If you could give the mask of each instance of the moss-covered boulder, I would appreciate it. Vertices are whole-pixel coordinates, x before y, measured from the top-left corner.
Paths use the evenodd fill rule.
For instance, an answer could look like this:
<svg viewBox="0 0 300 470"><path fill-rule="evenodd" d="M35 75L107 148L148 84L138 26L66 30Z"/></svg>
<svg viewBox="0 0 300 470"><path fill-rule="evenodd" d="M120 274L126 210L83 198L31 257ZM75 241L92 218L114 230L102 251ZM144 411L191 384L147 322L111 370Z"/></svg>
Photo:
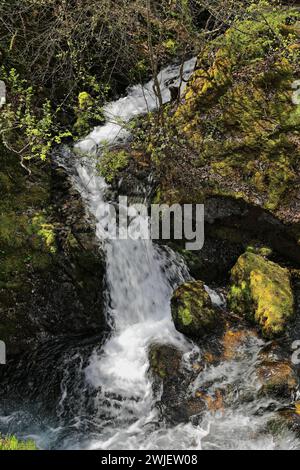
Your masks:
<svg viewBox="0 0 300 470"><path fill-rule="evenodd" d="M210 183L203 186L202 192L205 196L212 193L234 196L259 205L273 212L283 219L296 222L300 222L300 205L296 203L295 196L299 194L299 152L300 106L293 102L293 83L298 78L300 50L297 46L300 30L299 13L279 8L266 8L266 1L249 9L247 20L239 21L209 45L204 53L199 57L197 69L193 76L183 101L175 116L175 121L180 133L185 136L198 154L198 166L202 168ZM195 187L191 189L199 191L201 187ZM293 205L294 211L287 210ZM292 25L286 26L292 21Z"/></svg>
<svg viewBox="0 0 300 470"><path fill-rule="evenodd" d="M228 299L230 308L239 314L244 315L251 320L257 323L266 337L272 337L284 333L287 323L294 317L294 299L291 284L291 278L288 270L274 263L255 253L247 252L240 257L231 272L232 285Z"/></svg>
<svg viewBox="0 0 300 470"><path fill-rule="evenodd" d="M182 358L182 352L173 346L170 345L152 344L149 350L149 360L150 370L153 374L161 379L171 378L177 376L179 372Z"/></svg>
<svg viewBox="0 0 300 470"><path fill-rule="evenodd" d="M219 313L213 306L209 295L206 291L202 281L196 281L183 284L174 292L171 302L172 316L176 329L187 336L194 338L199 338L212 331L216 327L219 317Z"/></svg>

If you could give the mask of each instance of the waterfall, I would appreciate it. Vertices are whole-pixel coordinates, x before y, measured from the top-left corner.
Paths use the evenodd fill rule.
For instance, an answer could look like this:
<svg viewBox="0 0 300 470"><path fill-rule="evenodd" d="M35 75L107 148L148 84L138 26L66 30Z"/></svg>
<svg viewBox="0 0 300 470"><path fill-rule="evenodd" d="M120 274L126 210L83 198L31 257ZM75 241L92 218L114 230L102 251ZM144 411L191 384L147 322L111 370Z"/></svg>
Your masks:
<svg viewBox="0 0 300 470"><path fill-rule="evenodd" d="M118 421L118 431L112 426L108 426L98 440L90 444L90 448L139 448L146 446L145 431L146 425L156 419L156 412L153 408L152 385L147 373L148 364L148 347L153 342L173 344L184 352L188 352L192 346L176 331L171 319L170 300L173 290L176 286L171 280L176 279L178 285L190 278L184 263L170 250L161 250L149 240L108 240L105 244L107 281L110 302L107 311L107 317L113 328L113 333L100 352L93 355L86 371L86 380L95 387L101 389L102 398L109 396L109 404L105 412L105 419L109 422ZM93 130L87 137L76 145L76 150L82 154L94 154L100 147L100 165L101 163L101 144L111 144L127 139L128 133L125 124L138 115L144 114L158 108L152 81L143 86L136 86L130 89L126 97L107 105L104 110L106 124ZM92 159L82 158L76 161L77 177L74 182L83 196L89 209L96 216L97 226L96 231L100 238L104 232L110 230L109 212L106 208L105 194L107 188L103 179L96 174ZM180 86L179 67L172 66L162 71L159 75L163 99L166 103L170 98L169 85ZM185 80L189 77L195 67L195 58L184 64L183 71ZM187 436L193 431L188 424L189 432L182 432L181 445L183 449L189 445ZM181 91L186 85L182 82ZM149 224L146 218L142 223ZM116 395L122 399L114 399Z"/></svg>
<svg viewBox="0 0 300 470"><path fill-rule="evenodd" d="M110 188L96 170L95 155L101 160L101 147L125 141L130 134L127 124L134 117L157 109L158 105L151 81L143 86L139 85L129 88L127 96L104 106L105 123L75 145L77 157L63 151L57 158L69 173L74 186L80 193L88 211L96 218L96 234L106 256L106 316L112 331L104 344L77 344L77 339L62 345L59 341L48 350L47 344L33 354L32 363L40 363L49 373L49 384L44 382L39 395L39 401L46 400L46 388L54 386L51 381L52 367L59 371L61 398L53 408L51 417L36 413L33 402L25 409L14 403L5 411L0 410L0 431L7 434L17 433L22 438L32 437L41 448L130 450L143 449L183 450L192 449L300 449L300 444L293 433L286 428L275 435L268 424L277 417L275 412L291 402L260 395L256 366L266 341L250 335L247 342L238 348L238 357L226 358L217 364L209 364L195 374L184 392L189 397L194 397L199 389L203 389L208 397L213 397L219 389L227 392L227 402L222 410L204 411L200 419L173 425L163 419L156 406L148 360L149 348L153 343L172 345L183 353L183 366L188 370L195 362L202 363L202 350L176 331L171 318L170 301L173 290L181 283L191 279L189 272L181 257L168 248L159 246L140 237L135 240L116 240L109 236L113 226L107 200ZM170 98L169 86L180 86L182 92L195 64L195 58L183 64L184 82L180 77L180 66L169 66L158 75L165 104ZM213 289L206 287L214 305L222 306L222 298ZM135 225L147 225L149 221L146 216Z"/></svg>
<svg viewBox="0 0 300 470"><path fill-rule="evenodd" d="M174 426L161 425L157 427L158 414L154 405L151 380L147 372L149 367L148 356L149 345L154 343L175 345L188 361L189 355L195 354L201 357L201 351L175 330L171 317L170 300L174 287L191 278L183 261L171 250L162 250L148 240L107 240L103 243L106 257L108 299L107 318L112 327L112 334L103 347L92 354L86 372L86 381L96 390L103 423L100 433L82 445L89 449L173 449L232 448L292 448L298 446L290 433L277 442L271 434L261 434L260 431L272 417L272 412L266 412L262 417L257 413L260 408L268 410L270 400L262 398L259 402L239 403L239 397L248 392L257 391L257 380L255 374L255 365L264 341L255 339L241 351L242 360L225 362L202 373L191 386L191 394L202 384L212 382L207 391L213 393L217 384L224 386L236 386L238 391L232 407L222 413L206 413L200 426L195 426L191 423ZM130 136L126 124L134 117L157 109L158 104L151 81L143 86L139 85L129 89L126 97L105 106L104 113L107 122L93 131L76 145L76 151L82 155L76 162L77 175L74 182L96 219L98 239L103 240L103 235L111 230L109 212L106 207L105 197L107 189L106 183L95 171L93 159L84 156L98 154L101 162L101 146L123 142ZM170 100L169 85L181 86L182 93L186 82L180 80L180 68L172 65L158 74L164 103ZM184 64L184 79L188 79L195 66L195 58ZM216 292L206 287L214 305L220 305L222 301Z"/></svg>

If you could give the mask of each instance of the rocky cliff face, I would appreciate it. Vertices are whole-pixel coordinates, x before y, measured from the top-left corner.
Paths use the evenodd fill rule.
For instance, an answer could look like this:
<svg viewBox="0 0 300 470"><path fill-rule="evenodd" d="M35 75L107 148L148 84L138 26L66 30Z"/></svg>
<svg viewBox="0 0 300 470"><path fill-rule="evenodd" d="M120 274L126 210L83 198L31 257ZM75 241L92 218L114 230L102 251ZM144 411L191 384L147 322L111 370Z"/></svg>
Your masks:
<svg viewBox="0 0 300 470"><path fill-rule="evenodd" d="M103 302L102 287L104 276L104 267L102 254L95 241L93 221L88 219L79 196L72 188L63 169L53 165L40 163L34 166L31 176L25 173L14 155L10 155L1 148L0 159L1 163L0 182L1 180L0 226L0 339L6 343L8 357L28 350L36 345L39 341L60 335L84 334L98 333L105 326L102 312Z"/></svg>

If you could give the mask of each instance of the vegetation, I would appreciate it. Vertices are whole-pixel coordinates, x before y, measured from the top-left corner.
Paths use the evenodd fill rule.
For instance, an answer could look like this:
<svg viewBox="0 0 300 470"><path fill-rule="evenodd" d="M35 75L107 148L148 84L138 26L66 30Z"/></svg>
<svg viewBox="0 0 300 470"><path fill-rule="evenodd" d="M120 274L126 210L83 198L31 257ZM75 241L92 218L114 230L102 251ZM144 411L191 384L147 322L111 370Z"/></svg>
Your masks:
<svg viewBox="0 0 300 470"><path fill-rule="evenodd" d="M45 159L52 147L66 138L75 138L85 133L95 124L102 122L101 106L107 98L123 91L127 85L144 80L147 76L156 75L162 64L168 61L185 57L197 48L198 22L204 7L196 1L188 2L181 0L164 1L120 0L89 0L82 5L81 0L11 0L0 0L0 29L0 78L6 82L8 93L8 105L3 108L0 119L0 132L5 146L20 155L23 165L26 160L38 157Z"/></svg>
<svg viewBox="0 0 300 470"><path fill-rule="evenodd" d="M115 180L123 169L127 166L130 156L125 150L121 150L117 151L106 149L101 157L101 161L99 164L99 170L101 175L105 178L107 182L111 183Z"/></svg>
<svg viewBox="0 0 300 470"><path fill-rule="evenodd" d="M239 258L231 272L232 284L231 291L229 297L229 304L232 310L239 314L244 315L259 325L263 333L267 337L273 337L282 334L285 330L287 323L293 319L294 315L294 299L291 284L291 279L288 270L254 253L248 252Z"/></svg>
<svg viewBox="0 0 300 470"><path fill-rule="evenodd" d="M205 41L198 57L197 68L188 86L183 101L165 108L164 127L158 132L156 119L152 115L137 136L135 148L147 154L149 161L155 167L160 183L159 193L166 202L200 202L210 195L223 195L243 199L248 202L258 204L281 217L299 189L299 107L292 102L293 82L299 77L299 14L297 10L280 8L273 2L255 2L244 10L244 15L235 19L226 32L209 41Z"/></svg>
<svg viewBox="0 0 300 470"><path fill-rule="evenodd" d="M20 441L14 436L7 436L3 438L0 438L0 450L12 451L21 450L27 450L31 451L33 450L37 450L36 444L32 440L24 441Z"/></svg>
<svg viewBox="0 0 300 470"><path fill-rule="evenodd" d="M204 284L200 281L196 281L184 284L175 291L171 302L172 308L172 314L175 325L178 330L188 336L199 338L206 334L214 329L218 322L219 318L218 312L214 309L209 295L204 288Z"/></svg>
<svg viewBox="0 0 300 470"><path fill-rule="evenodd" d="M7 101L0 111L0 336L16 358L24 350L56 335L90 335L102 329L107 337L108 325L99 316L105 301L99 280L104 278L104 263L89 220L84 217L84 208L67 181L63 169L51 168L49 155L56 145L75 141L104 120L103 104L123 94L127 86L152 78L159 109L128 124L133 136L124 146L104 148L98 166L100 172L110 184L121 178L126 189L126 168L132 178L127 187L133 188L135 176L157 182L155 202L180 203L200 203L213 196L214 200L243 199L240 212L221 207L220 218L210 224L206 233L213 243L203 255L182 252L195 268L197 281L184 283L176 289L171 300L172 317L177 330L197 342L214 332L213 350L208 349L190 371L195 375L207 364L218 364L218 360L239 360L241 347L260 335L272 339L288 332L288 326L294 317L298 291L293 292L291 270L276 263L277 249L268 238L254 239L250 229L245 238L236 220L249 202L253 225L259 213L272 220L265 222L283 237L288 233L286 251L300 241L300 138L300 108L293 103L293 84L300 74L300 11L274 0L0 0L0 78L7 86ZM271 341L265 357L259 357L257 373L262 393L290 393L296 389L297 381L290 361L279 357L272 349L276 342ZM173 346L153 344L149 349L150 368L154 379L171 386L173 398L175 378L183 372L182 353ZM164 105L158 75L160 68L167 63L181 64L195 54L198 58L196 67L182 98L175 88L171 103ZM228 310L215 308L203 282L205 269L217 271L223 251L228 249L218 277L214 271L212 278L225 292L226 272L231 269L231 281L228 287ZM204 406L216 412L226 406L226 391L215 390L212 396L198 389L191 403L191 416L198 415ZM0 450L35 450L33 441L21 442L15 436L0 437ZM216 260L209 265L211 252ZM249 243L248 251L241 255Z"/></svg>

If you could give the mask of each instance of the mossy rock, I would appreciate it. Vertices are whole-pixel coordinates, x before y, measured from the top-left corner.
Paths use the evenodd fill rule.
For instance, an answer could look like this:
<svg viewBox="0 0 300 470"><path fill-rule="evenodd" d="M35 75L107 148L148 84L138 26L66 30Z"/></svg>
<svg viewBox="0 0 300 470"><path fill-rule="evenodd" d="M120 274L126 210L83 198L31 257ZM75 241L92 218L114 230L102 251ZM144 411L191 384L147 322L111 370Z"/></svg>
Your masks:
<svg viewBox="0 0 300 470"><path fill-rule="evenodd" d="M170 134L176 129L171 151L163 150L159 164L165 166L160 183L161 202L181 203L206 201L213 196L224 196L240 199L269 211L284 223L300 224L300 209L299 156L300 106L293 103L293 84L299 77L298 67L300 56L300 49L294 47L299 41L299 22L287 31L286 23L290 17L299 17L299 12L281 7L267 7L265 2L260 2L247 10L247 20L236 20L226 32L207 44L199 57L196 69L189 82L182 100L171 119ZM176 150L176 141L181 143ZM299 226L297 234L299 240Z"/></svg>
<svg viewBox="0 0 300 470"><path fill-rule="evenodd" d="M294 298L291 285L291 277L289 271L275 263L267 260L263 257L254 253L248 252L240 257L231 272L232 285L228 299L230 308L235 312L245 316L256 323L260 328L264 336L270 338L284 333L288 322L294 318Z"/></svg>
<svg viewBox="0 0 300 470"><path fill-rule="evenodd" d="M149 355L150 371L156 376L162 379L170 378L178 375L180 368L182 357L182 353L172 345L168 345L152 344L149 350Z"/></svg>
<svg viewBox="0 0 300 470"><path fill-rule="evenodd" d="M206 291L202 281L196 281L183 284L174 292L171 302L172 316L176 329L187 336L194 338L201 338L206 334L214 330L217 324L219 317L218 311L213 306L209 295Z"/></svg>
<svg viewBox="0 0 300 470"><path fill-rule="evenodd" d="M104 274L103 258L95 240L94 231L94 222L85 218L85 211L78 193L73 192L65 172L62 174L47 162L42 165L37 162L31 162L31 177L27 175L21 166L17 156L6 151L0 144L0 195L0 339L6 343L8 359L32 348L43 338L49 338L59 334L82 334L101 331L105 320L102 315L102 297L101 280Z"/></svg>

